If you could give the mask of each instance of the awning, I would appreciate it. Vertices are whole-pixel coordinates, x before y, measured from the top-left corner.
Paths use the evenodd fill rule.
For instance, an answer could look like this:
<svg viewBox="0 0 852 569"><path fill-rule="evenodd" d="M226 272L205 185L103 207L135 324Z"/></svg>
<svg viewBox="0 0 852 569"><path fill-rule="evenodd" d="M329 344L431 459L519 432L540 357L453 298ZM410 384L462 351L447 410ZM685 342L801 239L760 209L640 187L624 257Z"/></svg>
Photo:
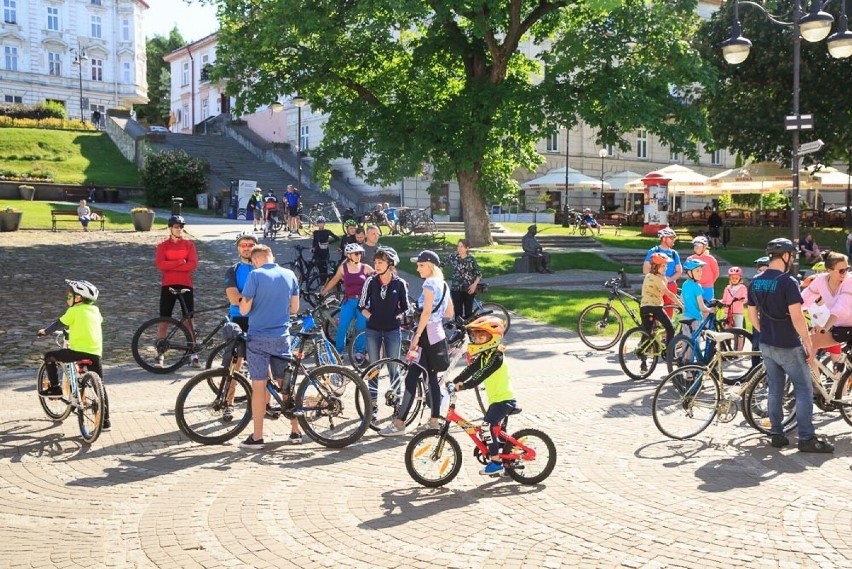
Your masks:
<svg viewBox="0 0 852 569"><path fill-rule="evenodd" d="M557 190L566 189L566 167L549 170L545 175L521 184L522 189L530 189ZM567 189L586 189L601 190L601 180L588 176L572 168L568 168L568 182ZM604 191L610 190L610 183L604 182L603 187Z"/></svg>
<svg viewBox="0 0 852 569"><path fill-rule="evenodd" d="M668 190L686 193L703 193L708 186L709 178L684 166L680 165L674 164L655 171L670 179L668 186ZM625 184L625 190L630 191L644 191L644 185L640 179Z"/></svg>

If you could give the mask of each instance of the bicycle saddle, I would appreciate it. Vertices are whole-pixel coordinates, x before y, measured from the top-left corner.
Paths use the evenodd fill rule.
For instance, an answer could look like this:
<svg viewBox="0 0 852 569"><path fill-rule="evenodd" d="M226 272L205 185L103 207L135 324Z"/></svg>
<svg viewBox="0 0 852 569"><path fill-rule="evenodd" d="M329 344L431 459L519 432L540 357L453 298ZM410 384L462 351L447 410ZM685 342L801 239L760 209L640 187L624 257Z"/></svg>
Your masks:
<svg viewBox="0 0 852 569"><path fill-rule="evenodd" d="M732 340L736 337L734 334L727 332L716 332L707 330L703 334L715 343L720 343L725 341Z"/></svg>

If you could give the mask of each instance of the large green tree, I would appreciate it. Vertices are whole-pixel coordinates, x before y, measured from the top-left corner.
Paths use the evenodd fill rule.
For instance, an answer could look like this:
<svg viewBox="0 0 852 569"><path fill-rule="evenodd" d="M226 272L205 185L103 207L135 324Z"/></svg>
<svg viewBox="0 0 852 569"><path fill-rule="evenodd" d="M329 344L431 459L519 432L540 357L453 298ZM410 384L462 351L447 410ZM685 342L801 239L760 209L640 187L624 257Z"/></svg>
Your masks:
<svg viewBox="0 0 852 569"><path fill-rule="evenodd" d="M499 200L518 189L511 176L519 168L534 169L541 161L534 144L559 124L571 124L580 119L601 130L601 141L627 146L621 135L640 126L654 132L676 149L695 153L694 138L705 138L701 113L692 102L692 88L710 84L708 73L690 43L698 27L695 0L680 0L647 4L642 0L478 0L276 0L217 0L220 24L216 76L229 79L229 92L238 96L238 112L253 110L287 93L305 96L315 110L330 113L321 145L312 152L320 176L328 176L328 162L339 157L351 158L360 174L373 183L392 183L431 164L436 185L455 178L459 183L467 236L475 246L491 241L485 205L487 199Z"/></svg>
<svg viewBox="0 0 852 569"><path fill-rule="evenodd" d="M755 160L773 160L790 166L792 142L790 132L784 130L784 118L792 113L792 85L793 81L792 28L771 23L759 9L743 4L739 9L742 32L753 44L748 58L740 65L731 65L723 60L720 44L731 35L732 6L729 2L705 24L700 43L701 55L717 69L718 77L714 97L702 97L713 137L718 144ZM837 60L828 54L826 41L811 44L803 40L801 46L801 62L800 113L814 115L815 129L801 132L802 142L821 138L826 144L821 152L805 156L804 161L829 163L836 160L846 160L852 147L852 92L847 85L852 73L852 59ZM792 18L792 1L768 0L766 8L789 22ZM826 8L838 21L838 8Z"/></svg>
<svg viewBox="0 0 852 569"><path fill-rule="evenodd" d="M148 97L150 101L144 105L136 106L137 118L142 123L168 125L170 101L170 66L162 59L165 55L185 45L184 40L175 25L168 36L156 35L146 41Z"/></svg>

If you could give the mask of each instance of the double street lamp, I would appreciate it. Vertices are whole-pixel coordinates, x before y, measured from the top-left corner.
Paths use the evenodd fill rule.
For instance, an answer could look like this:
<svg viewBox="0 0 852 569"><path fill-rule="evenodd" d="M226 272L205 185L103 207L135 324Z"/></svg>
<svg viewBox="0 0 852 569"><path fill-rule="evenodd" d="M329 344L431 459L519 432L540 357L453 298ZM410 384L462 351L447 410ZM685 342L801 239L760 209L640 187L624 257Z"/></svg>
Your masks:
<svg viewBox="0 0 852 569"><path fill-rule="evenodd" d="M760 4L750 1L733 0L732 27L732 36L722 43L723 58L730 64L741 64L748 56L752 43L743 36L738 14L739 4L752 6L760 10L772 22L779 25L792 27L793 45L793 92L792 115L785 119L785 128L792 131L792 175L793 179L792 210L792 240L798 247L799 233L799 201L800 185L799 166L801 153L800 144L800 130L804 128L812 128L811 116L800 116L800 92L801 42L802 38L809 42L817 42L827 37L830 31L834 18L823 10L831 0L813 0L809 12L805 14L802 7L802 0L794 0L792 22L788 22L770 13ZM828 51L833 58L846 58L852 56L852 34L848 30L846 10L846 0L841 0L842 4L840 20L837 32L828 37Z"/></svg>
<svg viewBox="0 0 852 569"><path fill-rule="evenodd" d="M72 63L73 65L78 66L79 74L79 93L80 115L81 122L85 120L84 113L84 106L82 80L83 63L89 59L85 51L86 50L78 50L74 48L71 48L70 52L74 53L74 59Z"/></svg>

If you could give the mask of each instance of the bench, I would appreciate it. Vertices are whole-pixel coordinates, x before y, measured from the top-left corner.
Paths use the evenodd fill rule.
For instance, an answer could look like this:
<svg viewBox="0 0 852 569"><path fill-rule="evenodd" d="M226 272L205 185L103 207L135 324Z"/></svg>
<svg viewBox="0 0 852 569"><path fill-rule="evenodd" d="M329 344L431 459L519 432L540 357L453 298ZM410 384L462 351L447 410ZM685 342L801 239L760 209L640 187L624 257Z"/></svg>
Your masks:
<svg viewBox="0 0 852 569"><path fill-rule="evenodd" d="M72 222L80 224L76 210L51 210L52 224L52 231L57 231L57 223L64 222ZM98 214L98 220L92 219L89 223L100 223L100 230L104 231L105 218L104 211L91 209L91 214Z"/></svg>
<svg viewBox="0 0 852 569"><path fill-rule="evenodd" d="M65 201L70 201L89 200L90 195L91 191L88 187L79 186L77 187L67 187L63 190Z"/></svg>

